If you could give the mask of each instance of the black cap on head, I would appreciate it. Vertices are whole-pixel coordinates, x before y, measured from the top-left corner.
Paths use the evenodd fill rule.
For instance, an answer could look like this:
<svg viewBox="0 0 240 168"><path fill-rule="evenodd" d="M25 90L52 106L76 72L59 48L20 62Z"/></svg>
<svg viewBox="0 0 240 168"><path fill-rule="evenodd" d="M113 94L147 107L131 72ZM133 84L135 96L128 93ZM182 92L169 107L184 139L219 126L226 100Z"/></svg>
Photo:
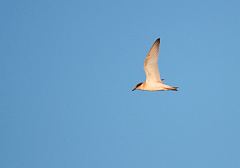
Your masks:
<svg viewBox="0 0 240 168"><path fill-rule="evenodd" d="M132 89L132 91L136 90L136 88L140 86L142 83L143 82L139 83Z"/></svg>

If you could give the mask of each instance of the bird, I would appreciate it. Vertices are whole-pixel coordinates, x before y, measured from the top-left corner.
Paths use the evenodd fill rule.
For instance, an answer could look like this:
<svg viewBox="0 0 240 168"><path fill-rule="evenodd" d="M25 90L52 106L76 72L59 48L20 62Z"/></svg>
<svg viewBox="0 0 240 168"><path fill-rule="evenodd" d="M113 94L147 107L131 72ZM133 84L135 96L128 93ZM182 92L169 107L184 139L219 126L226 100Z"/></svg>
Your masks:
<svg viewBox="0 0 240 168"><path fill-rule="evenodd" d="M132 90L132 91L136 90L151 91L167 91L165 90L177 91L178 87L171 86L164 84L163 79L160 78L160 74L158 66L158 58L160 47L160 38L158 38L153 44L144 61L144 69L146 77L146 80L147 81L138 83Z"/></svg>

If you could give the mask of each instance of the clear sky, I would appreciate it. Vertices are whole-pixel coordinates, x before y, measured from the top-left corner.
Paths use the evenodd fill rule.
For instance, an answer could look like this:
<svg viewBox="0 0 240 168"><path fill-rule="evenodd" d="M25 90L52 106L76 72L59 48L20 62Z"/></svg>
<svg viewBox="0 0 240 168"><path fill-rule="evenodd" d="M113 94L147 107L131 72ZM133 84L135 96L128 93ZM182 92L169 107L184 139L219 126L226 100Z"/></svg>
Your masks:
<svg viewBox="0 0 240 168"><path fill-rule="evenodd" d="M239 75L240 69L240 9L240 1L206 0L199 1L185 0L158 0L134 1L122 0L114 1L110 0L96 1L70 0L66 1L60 0L41 0L37 1L25 0L1 0L0 5L0 148L0 168L7 168L227 168L240 168L240 112L239 91L240 81ZM161 40L161 48L159 60L160 71L167 84L180 87L178 92L152 92L130 91L136 84L146 79L143 69L143 61L151 45L159 36Z"/></svg>

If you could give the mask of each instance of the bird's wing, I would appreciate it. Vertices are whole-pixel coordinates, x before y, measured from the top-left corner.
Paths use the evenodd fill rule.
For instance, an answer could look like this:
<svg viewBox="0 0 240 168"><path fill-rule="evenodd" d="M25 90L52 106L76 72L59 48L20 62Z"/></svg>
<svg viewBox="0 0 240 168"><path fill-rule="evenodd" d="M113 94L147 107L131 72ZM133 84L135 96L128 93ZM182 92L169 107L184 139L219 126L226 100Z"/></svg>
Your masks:
<svg viewBox="0 0 240 168"><path fill-rule="evenodd" d="M160 46L160 38L158 38L154 43L151 48L145 59L144 64L144 68L146 76L146 82L149 83L156 82L160 82L162 83L160 76L159 70L158 67L158 58Z"/></svg>

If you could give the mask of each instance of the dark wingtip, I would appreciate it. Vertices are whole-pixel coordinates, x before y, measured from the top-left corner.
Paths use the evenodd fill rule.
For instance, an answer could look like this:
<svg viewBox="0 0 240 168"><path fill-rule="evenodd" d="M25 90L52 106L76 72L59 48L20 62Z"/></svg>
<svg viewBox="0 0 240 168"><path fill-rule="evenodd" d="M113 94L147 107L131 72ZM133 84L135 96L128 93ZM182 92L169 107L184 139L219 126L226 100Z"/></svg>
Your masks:
<svg viewBox="0 0 240 168"><path fill-rule="evenodd" d="M160 43L160 38L159 38L155 41L159 41Z"/></svg>

